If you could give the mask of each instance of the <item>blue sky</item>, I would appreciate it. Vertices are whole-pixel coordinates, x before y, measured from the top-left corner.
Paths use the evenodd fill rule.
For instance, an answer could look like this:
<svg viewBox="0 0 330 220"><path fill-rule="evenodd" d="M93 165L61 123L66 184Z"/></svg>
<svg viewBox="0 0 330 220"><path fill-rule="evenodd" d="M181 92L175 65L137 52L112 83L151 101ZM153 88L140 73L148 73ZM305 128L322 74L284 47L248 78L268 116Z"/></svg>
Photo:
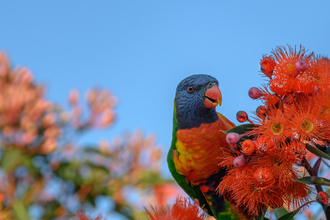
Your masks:
<svg viewBox="0 0 330 220"><path fill-rule="evenodd" d="M77 88L81 93L94 86L111 89L120 100L117 110L118 117L115 126L106 131L92 133L80 141L84 143L93 143L105 138L111 140L114 135L119 135L124 131L133 131L141 128L146 134L153 133L157 135L157 143L163 146L165 152L169 146L171 139L173 103L176 86L184 78L195 73L206 73L218 78L223 98L223 105L216 109L236 123L235 115L238 110L253 111L261 103L249 99L247 92L250 87L259 86L265 82L258 71L260 58L278 45L301 45L317 54L329 55L330 49L329 39L330 33L330 1L222 1L218 0L198 1L104 1L80 1L76 0L66 1L13 1L1 1L0 49L7 51L14 65L23 65L29 67L34 74L36 80L47 85L47 97L58 103L66 103L67 96L71 88ZM164 173L168 173L164 165Z"/></svg>

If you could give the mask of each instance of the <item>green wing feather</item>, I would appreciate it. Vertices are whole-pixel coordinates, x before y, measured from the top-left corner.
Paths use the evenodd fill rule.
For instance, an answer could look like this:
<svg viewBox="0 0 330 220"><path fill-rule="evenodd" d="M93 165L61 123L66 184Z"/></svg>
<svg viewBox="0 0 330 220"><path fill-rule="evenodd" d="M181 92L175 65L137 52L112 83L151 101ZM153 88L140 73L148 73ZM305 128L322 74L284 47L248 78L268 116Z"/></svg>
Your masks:
<svg viewBox="0 0 330 220"><path fill-rule="evenodd" d="M198 186L193 186L187 183L186 178L182 175L179 174L176 169L173 160L173 151L177 149L175 145L177 140L176 134L178 130L177 122L175 114L175 109L174 107L173 122L173 130L171 146L167 156L167 161L169 169L172 174L173 177L180 186L190 197L194 199L198 199L199 203L199 205L211 215L213 215L213 214L204 196L200 190Z"/></svg>

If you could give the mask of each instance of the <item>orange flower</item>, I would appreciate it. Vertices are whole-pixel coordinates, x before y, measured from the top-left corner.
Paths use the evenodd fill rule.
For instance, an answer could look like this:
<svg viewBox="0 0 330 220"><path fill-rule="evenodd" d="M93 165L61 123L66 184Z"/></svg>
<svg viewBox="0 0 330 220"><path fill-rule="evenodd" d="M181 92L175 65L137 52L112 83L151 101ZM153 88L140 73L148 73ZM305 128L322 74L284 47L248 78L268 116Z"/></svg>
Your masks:
<svg viewBox="0 0 330 220"><path fill-rule="evenodd" d="M274 179L275 183L269 187L269 190L273 190L278 192L281 196L281 197L288 206L292 206L296 208L309 201L310 199L309 192L314 190L306 184L296 182L292 180L298 178L298 173L297 168L294 167L292 163L289 162L287 158L278 156L269 156L261 157L255 165L259 167L258 170L265 170L259 173L268 174L269 178L268 182L265 180L265 184L269 183L272 184L272 179ZM272 174L273 178L270 178ZM266 170L263 169L267 168Z"/></svg>
<svg viewBox="0 0 330 220"><path fill-rule="evenodd" d="M263 55L262 59L260 60L261 70L264 74L270 78L271 78L272 73L276 64L275 60L271 56L267 56Z"/></svg>
<svg viewBox="0 0 330 220"><path fill-rule="evenodd" d="M288 110L293 112L291 120L287 120L288 126L292 128L292 132L296 133L299 139L299 140L303 140L310 141L314 139L321 139L322 135L322 133L328 129L324 128L323 123L324 119L326 119L326 115L325 114L321 114L322 112L322 108L316 104L308 103L311 106L306 106L301 103L299 103L296 107L295 109L290 109Z"/></svg>
<svg viewBox="0 0 330 220"><path fill-rule="evenodd" d="M259 157L257 161L255 161L255 166L264 168L268 168L271 172L276 180L276 185L281 188L282 188L287 185L287 183L298 176L298 172L297 169L290 160L288 160L287 156L282 152L278 152L277 154L271 155L266 155L262 157Z"/></svg>
<svg viewBox="0 0 330 220"><path fill-rule="evenodd" d="M310 94L314 91L314 87L316 86L315 76L314 78L313 76L306 73L306 72L302 74L301 74L295 78L294 82L293 83L292 90L295 92L302 92L306 94Z"/></svg>
<svg viewBox="0 0 330 220"><path fill-rule="evenodd" d="M284 47L278 47L272 52L275 57L275 59L278 64L274 70L274 76L275 74L274 82L271 82L270 86L273 91L278 94L284 95L292 90L296 92L303 92L309 94L314 91L315 79L312 72L309 69L312 62L314 54L312 53L306 55L305 50L302 46L298 51L296 48L289 47L288 50ZM297 62L304 64L304 71L299 71L299 67L296 71L297 66ZM306 67L308 69L305 71Z"/></svg>
<svg viewBox="0 0 330 220"><path fill-rule="evenodd" d="M330 61L328 58L324 57L316 57L316 58L311 65L311 70L313 73L315 77L316 82L321 91L329 91L330 84L329 86L330 76L329 74L330 70Z"/></svg>
<svg viewBox="0 0 330 220"><path fill-rule="evenodd" d="M264 189L269 188L273 186L275 182L275 179L273 175L269 169L267 168L259 168L254 172L253 177L255 178L256 182L256 186L261 188Z"/></svg>
<svg viewBox="0 0 330 220"><path fill-rule="evenodd" d="M275 57L275 59L278 64L276 67L280 67L282 72L287 72L294 73L295 71L295 65L297 61L304 61L308 67L311 62L314 55L314 52L307 54L304 48L301 45L298 51L297 48L288 47L288 51L285 47L279 46L281 47L276 47L276 49L272 51L272 53ZM277 72L280 70L274 70Z"/></svg>
<svg viewBox="0 0 330 220"><path fill-rule="evenodd" d="M266 102L264 103L268 106L272 106L277 104L280 100L280 99L277 95L273 94L274 95L269 95L265 96Z"/></svg>
<svg viewBox="0 0 330 220"><path fill-rule="evenodd" d="M265 106L268 107L275 106L280 100L280 98L275 94L270 93L267 87L265 86L263 86L265 87L260 89L262 94L264 95L260 97L265 102Z"/></svg>
<svg viewBox="0 0 330 220"><path fill-rule="evenodd" d="M273 79L270 80L270 89L275 93L278 95L285 95L291 92L294 80L293 78L288 76L288 75L281 73L276 73L273 78Z"/></svg>
<svg viewBox="0 0 330 220"><path fill-rule="evenodd" d="M220 194L224 195L224 197L239 208L247 211L247 215L252 215L257 214L264 211L265 208L269 206L273 208L277 208L283 205L283 201L281 198L280 193L278 193L277 189L271 188L267 189L267 187L263 188L255 184L257 183L256 178L251 178L251 172L255 172L255 168L252 164L247 164L244 168L238 169L231 169L228 173L223 179L217 189ZM263 184L267 184L265 181Z"/></svg>
<svg viewBox="0 0 330 220"><path fill-rule="evenodd" d="M149 220L188 220L192 219L197 220L203 220L206 216L200 209L198 204L194 203L189 200L185 198L183 198L177 197L176 201L172 208L172 209L168 206L164 209L158 209L155 207L151 207L152 211L148 211L146 208L146 213Z"/></svg>
<svg viewBox="0 0 330 220"><path fill-rule="evenodd" d="M262 123L257 127L255 127L253 131L251 133L254 135L261 135L265 138L266 138L270 141L275 140L279 143L283 143L286 139L286 134L289 129L287 125L287 120L283 114L281 110L273 109L268 111L267 119L263 121L258 121Z"/></svg>
<svg viewBox="0 0 330 220"><path fill-rule="evenodd" d="M290 160L293 162L291 163L300 164L305 156L306 156L307 152L305 145L301 142L294 141L290 143L291 144L287 146L286 149L282 149L284 150L288 158L288 160Z"/></svg>
<svg viewBox="0 0 330 220"><path fill-rule="evenodd" d="M297 208L311 200L309 193L315 191L314 189L306 184L294 181L291 181L283 188L284 192L284 198L285 202L289 207L293 207L293 210L297 209Z"/></svg>
<svg viewBox="0 0 330 220"><path fill-rule="evenodd" d="M276 152L276 145L274 140L269 139L269 137L260 136L255 140L257 151L257 152L263 154L261 153L266 153L270 154L274 152L275 154Z"/></svg>

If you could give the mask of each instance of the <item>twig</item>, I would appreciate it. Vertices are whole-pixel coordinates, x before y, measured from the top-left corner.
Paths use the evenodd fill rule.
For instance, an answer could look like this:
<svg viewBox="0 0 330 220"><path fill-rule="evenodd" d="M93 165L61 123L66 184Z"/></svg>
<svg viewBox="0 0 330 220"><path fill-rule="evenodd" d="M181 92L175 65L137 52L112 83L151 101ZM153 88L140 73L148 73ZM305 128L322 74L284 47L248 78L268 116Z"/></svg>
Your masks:
<svg viewBox="0 0 330 220"><path fill-rule="evenodd" d="M303 164L305 168L310 175L311 176L319 176L314 171L307 160L306 159L305 157L303 160ZM322 206L323 210L325 213L326 219L329 220L330 220L330 209L329 205L325 205L322 203L319 204ZM321 192L323 192L322 186L320 185L315 185L315 187L318 193Z"/></svg>

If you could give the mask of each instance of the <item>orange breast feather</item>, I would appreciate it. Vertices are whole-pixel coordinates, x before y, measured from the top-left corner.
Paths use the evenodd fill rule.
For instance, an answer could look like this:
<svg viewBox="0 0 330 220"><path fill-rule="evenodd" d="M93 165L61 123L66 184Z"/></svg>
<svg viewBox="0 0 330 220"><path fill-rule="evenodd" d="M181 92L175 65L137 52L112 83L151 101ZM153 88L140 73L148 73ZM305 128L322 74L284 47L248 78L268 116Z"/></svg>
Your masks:
<svg viewBox="0 0 330 220"><path fill-rule="evenodd" d="M216 157L222 153L221 148L229 148L229 145L226 143L225 136L226 135L219 130L227 130L235 126L235 125L219 113L219 120L211 124L203 124L197 128L178 130L177 133L177 140L176 145L177 151L174 152L173 158L176 169L180 174L185 176L190 182L195 183L202 181L211 175L216 173L221 169L218 165L219 161Z"/></svg>

